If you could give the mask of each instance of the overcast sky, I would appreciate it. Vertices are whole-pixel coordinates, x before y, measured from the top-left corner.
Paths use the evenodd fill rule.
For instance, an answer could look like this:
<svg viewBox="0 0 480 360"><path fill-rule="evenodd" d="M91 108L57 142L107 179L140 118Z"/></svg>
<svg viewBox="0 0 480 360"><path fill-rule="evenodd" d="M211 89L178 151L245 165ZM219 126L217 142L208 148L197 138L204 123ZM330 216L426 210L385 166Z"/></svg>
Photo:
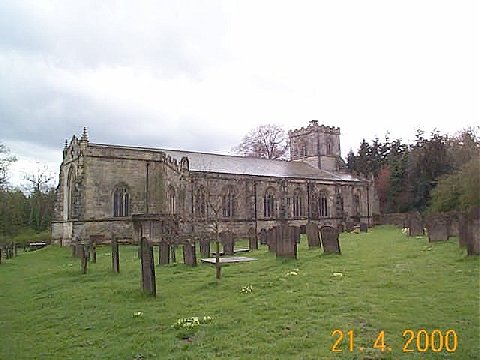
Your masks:
<svg viewBox="0 0 480 360"><path fill-rule="evenodd" d="M1 0L0 8L0 138L20 160L13 167L12 181L18 181L24 171L31 171L36 163L48 165L51 171L58 172L64 141L87 126L90 140L94 142L228 153L250 129L265 123L276 123L287 130L305 126L311 119L341 128L342 154L344 158L350 149L356 150L362 138L370 140L389 131L392 138L412 139L418 127L428 132L436 128L446 134L480 124L479 65L479 6L477 1L406 0L348 1L245 1L85 1L35 1Z"/></svg>

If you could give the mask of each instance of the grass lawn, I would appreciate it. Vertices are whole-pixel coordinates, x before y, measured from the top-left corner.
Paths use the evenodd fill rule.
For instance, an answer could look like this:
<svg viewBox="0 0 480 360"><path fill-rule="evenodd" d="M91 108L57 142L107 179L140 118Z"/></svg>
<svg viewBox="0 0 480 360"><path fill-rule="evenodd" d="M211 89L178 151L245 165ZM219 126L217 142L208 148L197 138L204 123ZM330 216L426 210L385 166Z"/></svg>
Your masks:
<svg viewBox="0 0 480 360"><path fill-rule="evenodd" d="M226 359L474 359L480 359L480 262L478 257L467 257L465 250L458 248L457 239L429 245L427 238L408 238L395 227L378 227L365 234L341 234L342 255L323 255L320 249L309 250L303 237L298 253L298 260L278 260L264 248L246 255L260 259L254 262L229 265L222 269L222 280L216 282L214 266L201 264L194 269L181 264L156 267L157 299L146 296L140 292L140 266L135 246L120 247L120 274L111 273L110 247L98 247L97 264L89 264L88 274L81 275L79 260L71 258L70 249L51 246L32 253L19 252L19 257L0 263L0 359ZM201 323L204 316L211 316L211 321L189 329L171 327L181 318L199 317ZM454 352L446 352L443 342L448 330L455 330L459 342ZM426 346L425 333L435 336L435 349L443 345L443 351L436 354L429 345L427 352L419 352ZM344 337L336 347L343 352L332 352L332 347L339 337L336 329L343 331ZM415 338L407 345L411 334L401 335L408 328L414 332ZM454 350L453 331L448 336L450 350ZM384 335L385 352L379 350L382 344L381 331ZM252 291L242 292L242 288L251 285ZM401 350L405 346L414 352L406 353ZM353 329L353 351L350 351L352 333Z"/></svg>

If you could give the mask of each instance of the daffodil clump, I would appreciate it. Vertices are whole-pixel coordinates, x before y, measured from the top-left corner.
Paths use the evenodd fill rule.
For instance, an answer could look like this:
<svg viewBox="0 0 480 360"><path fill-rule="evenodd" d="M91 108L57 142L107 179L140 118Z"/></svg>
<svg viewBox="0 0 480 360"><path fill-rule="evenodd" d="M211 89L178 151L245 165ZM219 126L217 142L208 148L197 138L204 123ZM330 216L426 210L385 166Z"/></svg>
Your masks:
<svg viewBox="0 0 480 360"><path fill-rule="evenodd" d="M171 327L175 329L180 330L177 336L182 339L186 339L193 336L200 325L209 323L212 321L212 317L208 316L201 317L197 317L183 318L178 319Z"/></svg>
<svg viewBox="0 0 480 360"><path fill-rule="evenodd" d="M286 273L285 276L285 277L292 276L297 276L299 273L299 269L293 269L293 270Z"/></svg>
<svg viewBox="0 0 480 360"><path fill-rule="evenodd" d="M246 285L248 286L244 286L241 288L241 292L245 294L251 293L253 292L253 288L252 285Z"/></svg>

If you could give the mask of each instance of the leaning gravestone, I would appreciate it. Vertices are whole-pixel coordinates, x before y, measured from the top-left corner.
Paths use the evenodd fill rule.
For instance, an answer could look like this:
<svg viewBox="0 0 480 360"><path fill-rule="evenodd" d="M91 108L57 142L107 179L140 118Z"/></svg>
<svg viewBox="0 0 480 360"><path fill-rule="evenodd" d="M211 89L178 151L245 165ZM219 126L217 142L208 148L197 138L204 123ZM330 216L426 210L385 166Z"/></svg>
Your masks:
<svg viewBox="0 0 480 360"><path fill-rule="evenodd" d="M290 226L286 223L279 226L275 227L277 236L276 243L276 258L282 257L293 258L297 259L297 243L295 235L297 230L292 229L295 227Z"/></svg>
<svg viewBox="0 0 480 360"><path fill-rule="evenodd" d="M161 265L165 265L169 264L170 256L170 245L167 241L163 240L161 240L159 244L159 264Z"/></svg>
<svg viewBox="0 0 480 360"><path fill-rule="evenodd" d="M156 282L155 273L153 252L153 248L149 241L144 237L142 237L140 246L141 250L141 262L142 284L142 288L144 292L152 296L156 296Z"/></svg>
<svg viewBox="0 0 480 360"><path fill-rule="evenodd" d="M424 230L423 221L422 217L419 212L413 212L408 214L408 227L409 231L408 235L412 237L415 236L423 236L424 234Z"/></svg>
<svg viewBox="0 0 480 360"><path fill-rule="evenodd" d="M311 222L308 222L306 226L307 238L309 248L317 247L321 247L320 242L318 227L315 223Z"/></svg>
<svg viewBox="0 0 480 360"><path fill-rule="evenodd" d="M459 243L464 245L467 249L467 255L480 255L480 207L476 207L461 215L460 219L459 230Z"/></svg>
<svg viewBox="0 0 480 360"><path fill-rule="evenodd" d="M448 219L444 215L440 214L436 214L426 217L426 226L429 239L429 242L444 241L448 240Z"/></svg>
<svg viewBox="0 0 480 360"><path fill-rule="evenodd" d="M79 255L81 263L81 272L84 274L88 273L87 272L88 257L86 248L87 247L82 244L79 250Z"/></svg>
<svg viewBox="0 0 480 360"><path fill-rule="evenodd" d="M258 248L258 241L255 229L252 227L250 227L248 231L249 247L250 250L257 250Z"/></svg>
<svg viewBox="0 0 480 360"><path fill-rule="evenodd" d="M230 231L225 231L220 234L221 241L223 245L224 254L227 255L234 255L234 234Z"/></svg>
<svg viewBox="0 0 480 360"><path fill-rule="evenodd" d="M331 253L341 254L340 246L339 241L339 235L338 230L333 227L329 226L322 226L320 229L322 245L326 254Z"/></svg>
<svg viewBox="0 0 480 360"><path fill-rule="evenodd" d="M120 272L119 261L119 248L117 240L115 235L112 232L111 241L111 250L112 262L112 266L113 272L118 273Z"/></svg>
<svg viewBox="0 0 480 360"><path fill-rule="evenodd" d="M193 243L194 244L187 242L183 245L183 250L184 264L192 266L197 266L197 261L196 257L195 244Z"/></svg>

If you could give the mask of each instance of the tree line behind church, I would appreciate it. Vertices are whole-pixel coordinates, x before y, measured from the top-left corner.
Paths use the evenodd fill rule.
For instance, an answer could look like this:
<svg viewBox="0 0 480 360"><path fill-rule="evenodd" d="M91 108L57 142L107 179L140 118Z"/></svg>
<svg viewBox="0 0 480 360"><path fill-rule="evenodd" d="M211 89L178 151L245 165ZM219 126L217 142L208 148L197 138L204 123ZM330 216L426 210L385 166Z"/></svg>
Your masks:
<svg viewBox="0 0 480 360"><path fill-rule="evenodd" d="M375 183L382 213L405 212L414 210L436 212L445 212L459 210L466 210L475 206L480 206L480 144L477 129L470 128L461 131L452 136L440 134L437 130L426 136L422 130L417 130L414 141L408 144L399 139L391 140L387 134L382 142L377 137L368 143L365 139L361 142L357 153L351 151L347 157L347 167L351 172L362 176L374 178Z"/></svg>

